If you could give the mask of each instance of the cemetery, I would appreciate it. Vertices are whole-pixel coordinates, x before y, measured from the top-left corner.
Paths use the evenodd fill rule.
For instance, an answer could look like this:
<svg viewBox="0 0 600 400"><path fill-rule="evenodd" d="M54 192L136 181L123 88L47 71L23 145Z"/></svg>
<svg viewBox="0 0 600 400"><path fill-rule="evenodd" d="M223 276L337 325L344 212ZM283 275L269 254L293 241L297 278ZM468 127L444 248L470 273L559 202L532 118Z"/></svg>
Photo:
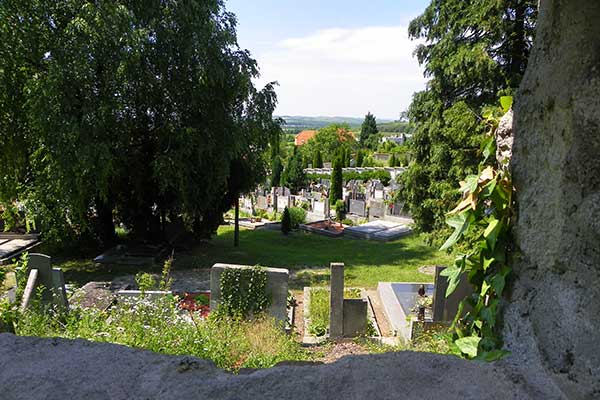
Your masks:
<svg viewBox="0 0 600 400"><path fill-rule="evenodd" d="M283 52L302 50L315 68L305 68L302 58L289 57L305 90L313 80L325 89L332 80L340 89L311 96L312 114L323 101L347 96L345 85L362 96L348 96L360 108L382 110L379 100L366 104L369 90L399 92L397 83L416 82L416 74L396 79L385 71L405 58L378 55L389 37L403 50L402 38L417 42L413 53L426 79L396 120L380 123L410 137L408 144L379 143L383 135L370 111L352 127L337 116L309 133L303 125L297 138L275 111L285 109L290 80L283 73L284 96L278 100L275 83L255 87L262 69L238 40L235 2L160 2L143 7L125 2L0 2L0 231L0 308L0 399L100 399L502 399L597 400L600 396L600 222L600 46L600 3L580 0L513 1L433 1L399 33L380 32L381 10L368 4L334 3L331 9L357 27L336 30L314 18L314 33L282 41L279 26L293 23L276 2L267 7L281 18L267 30ZM347 67L329 80L315 78L343 60ZM368 72L370 88L346 79ZM349 48L369 59L365 63L346 56ZM391 16L410 12L388 5ZM327 106L331 115L338 110L336 101ZM309 15L318 11L303 3Z"/></svg>

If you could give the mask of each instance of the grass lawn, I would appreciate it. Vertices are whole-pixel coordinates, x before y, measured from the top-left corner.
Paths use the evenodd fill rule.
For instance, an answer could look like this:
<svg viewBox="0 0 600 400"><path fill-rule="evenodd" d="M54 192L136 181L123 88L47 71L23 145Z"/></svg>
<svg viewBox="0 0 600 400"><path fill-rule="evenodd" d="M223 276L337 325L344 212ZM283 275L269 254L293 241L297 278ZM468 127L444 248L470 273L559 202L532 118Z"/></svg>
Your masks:
<svg viewBox="0 0 600 400"><path fill-rule="evenodd" d="M304 286L327 285L329 281L328 266L330 262L344 262L346 266L346 285L360 287L376 287L378 281L430 282L434 278L430 275L421 274L416 270L422 265L450 265L452 257L425 244L420 235L411 235L392 242L386 243L345 238L331 238L301 231L296 231L285 237L280 231L240 229L240 248L233 248L233 226L221 226L216 236L210 241L199 244L189 254L175 252L174 269L209 268L216 263L232 263L287 268L296 272L296 278L290 282L291 289L299 289ZM160 272L162 266L146 267L120 266L95 266L91 260L96 254L91 254L86 258L55 258L53 262L55 266L62 268L67 282L82 285L90 281L110 280L117 276L136 273L140 271L153 272Z"/></svg>
<svg viewBox="0 0 600 400"><path fill-rule="evenodd" d="M425 265L450 265L452 257L425 244L419 235L413 235L391 242L386 243L345 238L331 238L301 231L297 231L285 237L279 231L261 230L252 231L240 229L240 248L233 248L233 226L221 226L217 236L211 242L197 247L190 256L180 256L176 261L175 267L209 267L218 262L279 267L299 271L296 286L314 285L321 283L326 284L329 279L327 268L330 262L344 262L346 266L346 284L352 286L375 287L379 281L388 281L427 282L432 281L432 276L421 274L417 271L418 267Z"/></svg>

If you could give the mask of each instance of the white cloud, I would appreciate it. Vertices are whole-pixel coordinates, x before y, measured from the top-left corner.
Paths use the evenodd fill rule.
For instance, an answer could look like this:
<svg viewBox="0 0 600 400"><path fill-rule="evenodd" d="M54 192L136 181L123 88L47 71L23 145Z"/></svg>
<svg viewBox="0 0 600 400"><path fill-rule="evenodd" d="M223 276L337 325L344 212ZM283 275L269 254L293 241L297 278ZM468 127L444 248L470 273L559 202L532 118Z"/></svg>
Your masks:
<svg viewBox="0 0 600 400"><path fill-rule="evenodd" d="M406 26L387 27L368 27L352 29L342 29L336 28L317 31L309 36L282 40L274 49L257 56L262 76L259 83L277 80L280 85L278 89L279 103L277 114L296 115L361 116L370 111L380 118L396 118L400 112L408 107L413 93L424 88L425 84L421 68L412 54L418 43L408 39Z"/></svg>

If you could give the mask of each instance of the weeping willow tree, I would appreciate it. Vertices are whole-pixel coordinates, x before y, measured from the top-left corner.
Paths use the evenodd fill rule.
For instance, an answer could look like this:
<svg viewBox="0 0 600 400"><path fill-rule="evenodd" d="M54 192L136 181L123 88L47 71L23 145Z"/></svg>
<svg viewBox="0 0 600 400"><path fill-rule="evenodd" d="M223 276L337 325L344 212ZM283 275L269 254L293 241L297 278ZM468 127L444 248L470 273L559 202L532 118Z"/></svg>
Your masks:
<svg viewBox="0 0 600 400"><path fill-rule="evenodd" d="M197 234L206 235L215 230L223 211L229 208L241 192L249 190L265 176L265 152L272 134L280 129L272 117L277 98L272 83L259 91L251 82L259 73L256 61L236 44L236 16L226 11L221 0L158 1L91 1L5 0L0 5L0 204L22 204L31 218L35 219L48 238L69 237L90 233L108 243L114 240L114 221L124 222L139 238L159 237L167 220L182 217Z"/></svg>

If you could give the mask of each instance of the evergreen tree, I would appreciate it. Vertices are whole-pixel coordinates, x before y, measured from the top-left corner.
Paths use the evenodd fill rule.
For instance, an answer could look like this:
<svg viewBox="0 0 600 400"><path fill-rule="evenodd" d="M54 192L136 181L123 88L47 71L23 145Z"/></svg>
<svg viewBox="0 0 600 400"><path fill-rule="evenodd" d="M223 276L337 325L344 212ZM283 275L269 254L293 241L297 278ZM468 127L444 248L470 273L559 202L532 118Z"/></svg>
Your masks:
<svg viewBox="0 0 600 400"><path fill-rule="evenodd" d="M288 162L287 168L283 171L281 182L282 186L288 187L293 193L297 193L303 188L306 183L306 176L304 172L303 163L303 158L301 153L295 150L293 155Z"/></svg>
<svg viewBox="0 0 600 400"><path fill-rule="evenodd" d="M284 235L286 235L292 230L291 221L291 216L288 207L285 207L285 208L282 215L281 226L281 230Z"/></svg>
<svg viewBox="0 0 600 400"><path fill-rule="evenodd" d="M280 158L278 154L273 158L271 168L271 186L274 187L279 187L281 183L281 177L283 169L283 166Z"/></svg>
<svg viewBox="0 0 600 400"><path fill-rule="evenodd" d="M313 168L323 168L323 161L321 151L317 149L314 154L312 165L313 165Z"/></svg>
<svg viewBox="0 0 600 400"><path fill-rule="evenodd" d="M480 145L486 129L481 117L485 107L497 104L499 95L511 93L518 85L525 70L533 36L537 11L537 0L488 0L474 1L454 0L436 1L431 2L425 12L410 23L409 32L412 39L423 39L427 42L419 46L416 51L419 61L425 68L425 75L430 78L426 90L415 94L409 110L409 117L415 129L410 145L412 162L407 172L401 176L404 189L400 195L408 204L417 227L423 231L432 231L444 227L445 214L460 196L456 188L464 176L476 172L480 157Z"/></svg>
<svg viewBox="0 0 600 400"><path fill-rule="evenodd" d="M365 117L361 127L360 140L360 144L365 147L369 147L369 148L373 147L373 137L379 133L377 126L376 118L369 112Z"/></svg>
<svg viewBox="0 0 600 400"><path fill-rule="evenodd" d="M364 159L364 153L362 149L359 149L357 152L356 157L356 161L355 166L357 167L361 167L363 163Z"/></svg>
<svg viewBox="0 0 600 400"><path fill-rule="evenodd" d="M329 199L330 205L334 206L336 203L336 201L342 199L343 191L343 178L342 163L341 156L339 155L333 160L331 179L331 183L329 195Z"/></svg>
<svg viewBox="0 0 600 400"><path fill-rule="evenodd" d="M396 167L397 165L397 160L394 153L392 153L388 162L389 167Z"/></svg>

